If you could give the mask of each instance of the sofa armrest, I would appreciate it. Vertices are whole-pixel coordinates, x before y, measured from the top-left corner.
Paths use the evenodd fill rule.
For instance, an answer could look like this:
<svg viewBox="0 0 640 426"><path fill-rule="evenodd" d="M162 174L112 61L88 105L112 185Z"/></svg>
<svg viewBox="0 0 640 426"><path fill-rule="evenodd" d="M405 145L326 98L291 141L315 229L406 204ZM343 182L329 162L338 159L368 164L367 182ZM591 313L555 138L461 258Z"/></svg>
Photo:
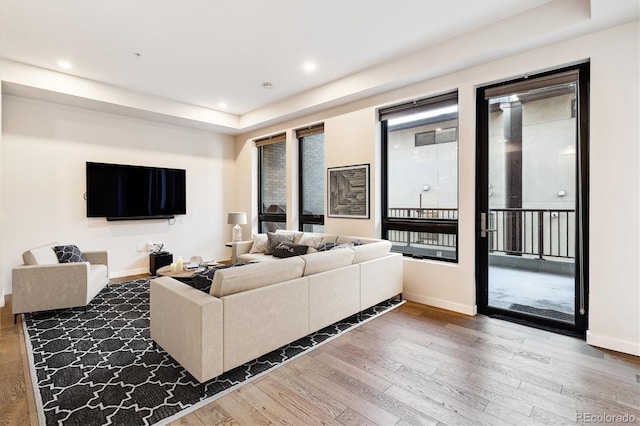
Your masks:
<svg viewBox="0 0 640 426"><path fill-rule="evenodd" d="M150 288L150 326L151 338L158 344L186 369L189 373L201 383L220 375L223 371L223 324L222 320L223 308L221 300L181 282L169 277L161 277L151 280Z"/></svg>
<svg viewBox="0 0 640 426"><path fill-rule="evenodd" d="M84 251L83 254L85 258L89 263L94 264L102 264L108 267L108 251Z"/></svg>
<svg viewBox="0 0 640 426"><path fill-rule="evenodd" d="M90 267L88 262L80 262L76 263L66 263L51 265L24 265L13 268L12 273L12 305L14 314L37 311L82 306L87 305L87 287Z"/></svg>
<svg viewBox="0 0 640 426"><path fill-rule="evenodd" d="M232 242L232 262L237 263L238 256L249 253L253 245L253 240L246 241Z"/></svg>

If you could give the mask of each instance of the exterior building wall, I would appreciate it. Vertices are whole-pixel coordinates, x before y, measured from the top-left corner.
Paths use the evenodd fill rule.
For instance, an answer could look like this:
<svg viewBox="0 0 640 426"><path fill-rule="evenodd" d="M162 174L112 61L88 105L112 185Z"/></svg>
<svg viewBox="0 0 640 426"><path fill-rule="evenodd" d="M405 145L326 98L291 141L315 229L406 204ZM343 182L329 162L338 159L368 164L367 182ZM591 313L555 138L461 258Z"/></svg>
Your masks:
<svg viewBox="0 0 640 426"><path fill-rule="evenodd" d="M303 212L306 214L324 214L325 177L324 168L324 133L319 133L304 137L304 146L302 150L302 160L304 167L302 183Z"/></svg>
<svg viewBox="0 0 640 426"><path fill-rule="evenodd" d="M262 146L262 162L263 167L262 172L262 192L263 208L265 212L270 212L274 213L281 212L286 212L286 198L287 194L286 181L286 144L283 142ZM273 205L279 207L283 211L270 211Z"/></svg>

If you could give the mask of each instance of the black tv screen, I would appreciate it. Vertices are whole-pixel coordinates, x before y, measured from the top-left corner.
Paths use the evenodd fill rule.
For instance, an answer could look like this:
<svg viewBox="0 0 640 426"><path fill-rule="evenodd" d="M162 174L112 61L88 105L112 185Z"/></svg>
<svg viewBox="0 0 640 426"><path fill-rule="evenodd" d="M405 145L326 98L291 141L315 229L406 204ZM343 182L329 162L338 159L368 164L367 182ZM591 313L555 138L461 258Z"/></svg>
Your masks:
<svg viewBox="0 0 640 426"><path fill-rule="evenodd" d="M105 217L109 220L140 219L159 217L169 217L180 214L186 214L186 171L182 169L163 168L127 165L86 162L86 185L87 217Z"/></svg>

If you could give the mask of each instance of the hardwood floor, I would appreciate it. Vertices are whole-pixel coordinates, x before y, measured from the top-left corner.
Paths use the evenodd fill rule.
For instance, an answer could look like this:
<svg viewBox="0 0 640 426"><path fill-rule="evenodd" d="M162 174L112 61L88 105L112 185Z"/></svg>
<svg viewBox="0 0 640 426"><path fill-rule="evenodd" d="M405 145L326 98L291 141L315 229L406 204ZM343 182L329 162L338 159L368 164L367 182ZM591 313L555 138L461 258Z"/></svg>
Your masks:
<svg viewBox="0 0 640 426"><path fill-rule="evenodd" d="M515 425L593 423L595 419L618 425L632 419L631 424L640 424L640 358L592 347L581 340L482 316L469 317L409 302L399 308L375 319L249 383L176 421L172 425L238 424L243 425L282 424L364 424L397 425L460 424ZM0 311L0 425L37 424L21 328L14 325L9 303ZM588 416L609 416L600 419Z"/></svg>

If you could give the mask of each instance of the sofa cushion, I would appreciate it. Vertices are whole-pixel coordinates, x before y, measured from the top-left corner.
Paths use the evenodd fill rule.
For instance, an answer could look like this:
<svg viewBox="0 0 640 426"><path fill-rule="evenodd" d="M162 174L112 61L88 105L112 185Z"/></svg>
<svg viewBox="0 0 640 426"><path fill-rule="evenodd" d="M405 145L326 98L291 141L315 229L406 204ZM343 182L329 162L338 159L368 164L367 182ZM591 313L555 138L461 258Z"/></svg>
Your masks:
<svg viewBox="0 0 640 426"><path fill-rule="evenodd" d="M359 263L378 258L385 256L388 254L392 246L392 242L385 240L379 240L374 242L358 245L353 247L355 254L354 258L353 263Z"/></svg>
<svg viewBox="0 0 640 426"><path fill-rule="evenodd" d="M58 264L59 262L58 258L56 254L53 249L54 243L47 245L36 248L34 248L23 253L23 261L25 265L43 265Z"/></svg>
<svg viewBox="0 0 640 426"><path fill-rule="evenodd" d="M305 266L305 261L298 257L292 257L272 262L264 262L254 263L238 268L230 268L217 271L214 276L210 294L216 297L220 297L294 279L302 276Z"/></svg>
<svg viewBox="0 0 640 426"><path fill-rule="evenodd" d="M342 244L349 244L354 245L367 244L376 242L381 241L380 239L368 238L352 236L339 236L336 241L337 243Z"/></svg>
<svg viewBox="0 0 640 426"><path fill-rule="evenodd" d="M284 258L303 255L306 254L309 248L307 245L290 243L283 243L278 244L273 250L273 256L279 258Z"/></svg>
<svg viewBox="0 0 640 426"><path fill-rule="evenodd" d="M61 245L55 246L53 248L59 262L60 263L86 262L86 260L80 249L75 245Z"/></svg>
<svg viewBox="0 0 640 426"><path fill-rule="evenodd" d="M267 235L267 241L268 239L266 250L263 252L266 254L272 254L275 247L279 244L284 242L287 243L293 243L294 234L280 234L268 232Z"/></svg>
<svg viewBox="0 0 640 426"><path fill-rule="evenodd" d="M191 281L185 281L185 283L197 289L206 293L210 293L210 291L215 274L218 270L242 266L249 264L247 261L243 263L227 264L220 264L195 273Z"/></svg>
<svg viewBox="0 0 640 426"><path fill-rule="evenodd" d="M267 235L265 234L254 234L253 237L253 245L251 246L250 253L263 253L266 251L267 245Z"/></svg>
<svg viewBox="0 0 640 426"><path fill-rule="evenodd" d="M263 262L274 261L278 261L281 259L271 255L267 255L264 253L244 253L246 254L239 255L236 260L238 262Z"/></svg>
<svg viewBox="0 0 640 426"><path fill-rule="evenodd" d="M350 265L352 264L355 254L353 248L342 248L328 251L318 252L301 256L299 257L305 261L304 276L311 275L330 270Z"/></svg>

